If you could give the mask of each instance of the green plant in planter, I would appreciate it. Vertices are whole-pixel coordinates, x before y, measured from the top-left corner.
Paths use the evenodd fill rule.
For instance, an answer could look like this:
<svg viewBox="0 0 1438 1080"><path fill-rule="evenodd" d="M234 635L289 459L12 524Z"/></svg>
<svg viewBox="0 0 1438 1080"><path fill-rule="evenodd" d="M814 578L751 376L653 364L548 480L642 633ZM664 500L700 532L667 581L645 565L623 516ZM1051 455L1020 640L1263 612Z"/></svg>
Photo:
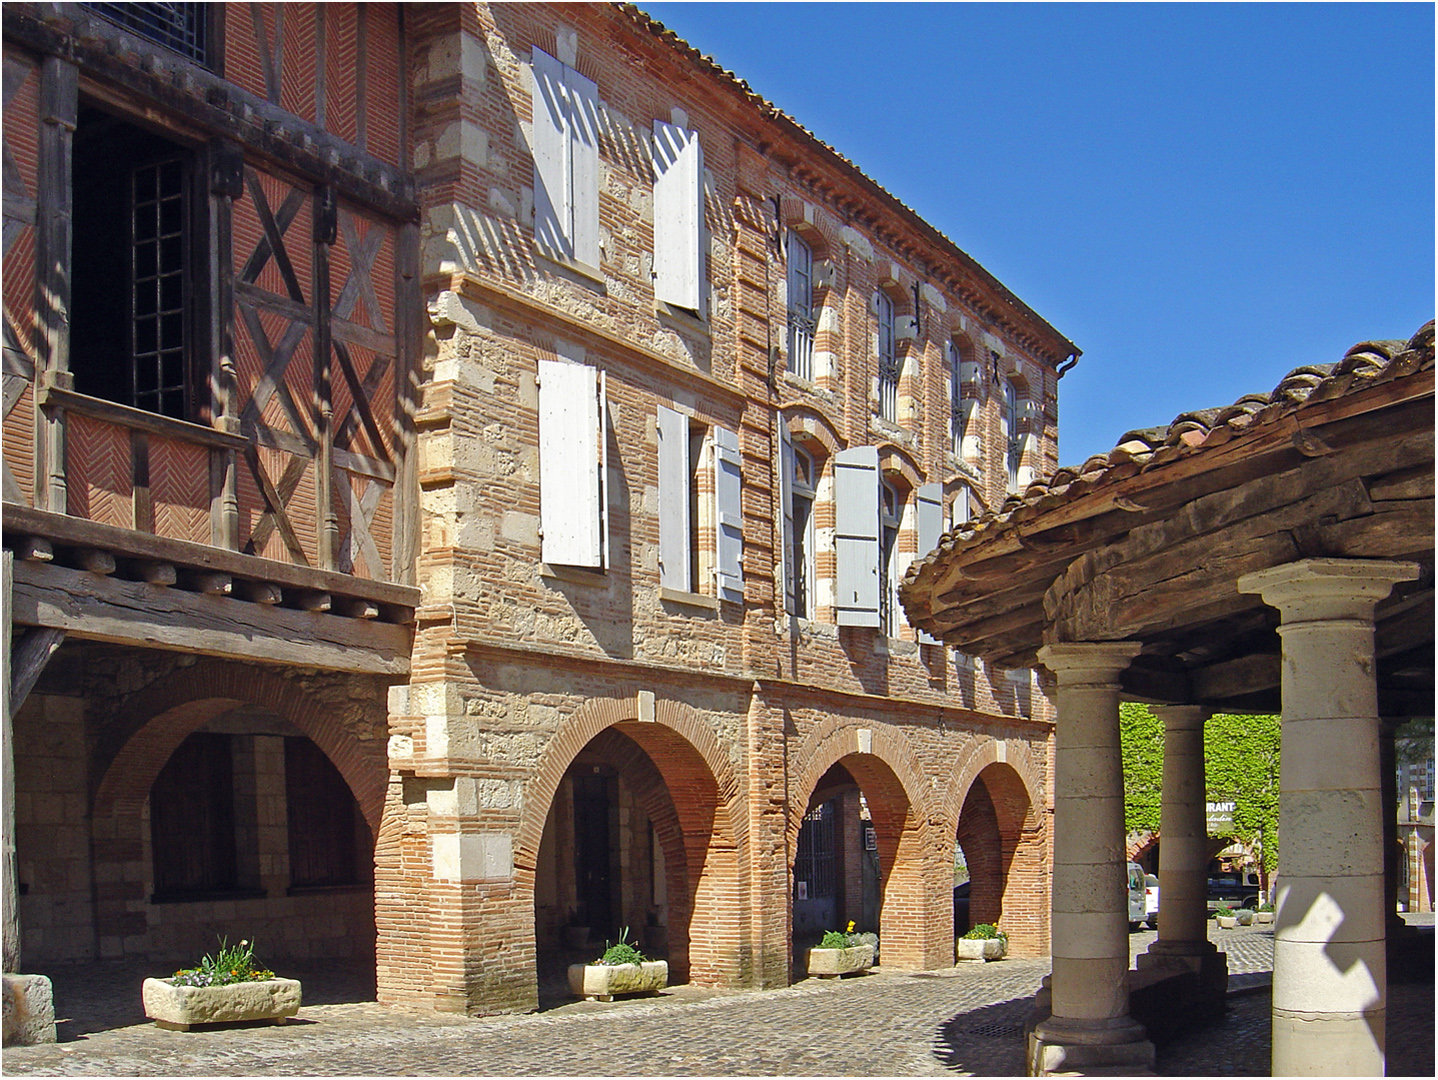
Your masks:
<svg viewBox="0 0 1438 1080"><path fill-rule="evenodd" d="M1260 904L1256 911L1261 912L1274 912L1275 908L1273 904L1269 903Z"/></svg>
<svg viewBox="0 0 1438 1080"><path fill-rule="evenodd" d="M830 930L825 933L818 947L824 949L845 949L850 947L849 935L843 932Z"/></svg>
<svg viewBox="0 0 1438 1080"><path fill-rule="evenodd" d="M253 953L253 946L249 940L243 939L235 946L228 946L226 937L220 939L220 948L215 956L205 955L195 968L178 970L170 981L176 986L221 986L244 982L274 979L274 972L256 964Z"/></svg>
<svg viewBox="0 0 1438 1080"><path fill-rule="evenodd" d="M994 924L982 923L976 925L962 935L963 939L974 940L1000 939L1007 942L1007 935Z"/></svg>
<svg viewBox="0 0 1438 1080"><path fill-rule="evenodd" d="M648 960L635 944L627 941L628 927L623 927L621 933L619 941L611 945L606 941L607 948L602 956L596 961L596 965L613 966L630 964L639 965Z"/></svg>

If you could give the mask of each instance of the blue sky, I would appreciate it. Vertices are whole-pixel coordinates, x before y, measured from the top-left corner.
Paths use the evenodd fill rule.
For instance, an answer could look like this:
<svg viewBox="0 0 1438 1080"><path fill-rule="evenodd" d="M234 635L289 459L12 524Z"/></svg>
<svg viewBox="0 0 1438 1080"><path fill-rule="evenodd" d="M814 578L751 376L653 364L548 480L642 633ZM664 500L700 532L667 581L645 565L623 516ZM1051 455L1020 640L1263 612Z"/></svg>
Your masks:
<svg viewBox="0 0 1438 1080"><path fill-rule="evenodd" d="M655 3L639 5L833 146L957 243L1085 352L1060 385L1060 461L1070 465L1113 446L1127 429L1164 424L1184 410L1230 403L1247 392L1270 390L1292 366L1335 361L1360 339L1407 337L1434 315L1434 7L1428 4L756 4Z"/></svg>

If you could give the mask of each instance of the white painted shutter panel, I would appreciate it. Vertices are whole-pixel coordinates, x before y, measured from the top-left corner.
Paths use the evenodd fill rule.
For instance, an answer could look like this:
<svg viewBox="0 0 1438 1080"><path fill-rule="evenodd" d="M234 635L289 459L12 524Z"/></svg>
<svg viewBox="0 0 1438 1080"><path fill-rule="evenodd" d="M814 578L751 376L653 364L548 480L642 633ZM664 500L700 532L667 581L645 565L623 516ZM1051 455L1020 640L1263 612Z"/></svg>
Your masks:
<svg viewBox="0 0 1438 1080"><path fill-rule="evenodd" d="M572 69L565 70L568 107L567 119L569 126L568 148L570 155L571 255L575 261L598 269L600 262L599 225L599 102L596 83Z"/></svg>
<svg viewBox="0 0 1438 1080"><path fill-rule="evenodd" d="M703 160L698 134L656 119L654 123L654 225L655 241L654 264L656 300L703 314L701 282L703 209Z"/></svg>
<svg viewBox="0 0 1438 1080"><path fill-rule="evenodd" d="M565 66L539 49L533 49L531 67L533 78L532 105L532 150L534 162L534 197L535 231L537 242L552 253L567 259L574 257L571 239L572 217L570 194L569 137L566 119L568 94L565 85Z"/></svg>
<svg viewBox="0 0 1438 1080"><path fill-rule="evenodd" d="M543 561L555 564L603 568L599 385L598 371L591 366L540 359L539 366L540 503Z"/></svg>
<svg viewBox="0 0 1438 1080"><path fill-rule="evenodd" d="M923 558L936 547L943 532L943 486L939 483L930 483L919 486L915 494L916 520L917 558ZM926 644L939 644L939 640L921 629L918 633L919 641Z"/></svg>
<svg viewBox="0 0 1438 1080"><path fill-rule="evenodd" d="M689 425L687 416L661 405L657 409L659 488L659 561L661 586L686 591L694 591L694 583L689 581L690 558L690 514Z"/></svg>
<svg viewBox="0 0 1438 1080"><path fill-rule="evenodd" d="M785 611L792 612L796 610L796 568L794 564L794 553L795 525L793 509L793 479L795 459L792 436L781 417L779 422L780 434L780 496L782 515L781 545L782 549L781 562L785 603Z"/></svg>
<svg viewBox="0 0 1438 1080"><path fill-rule="evenodd" d="M741 461L737 434L716 426L713 431L715 482L716 558L716 578L717 592L720 599L737 603L743 603L743 550L741 492Z"/></svg>
<svg viewBox="0 0 1438 1080"><path fill-rule="evenodd" d="M879 627L880 576L879 571L879 465L877 447L865 446L840 451L835 457L836 557L837 562L836 619L838 625Z"/></svg>

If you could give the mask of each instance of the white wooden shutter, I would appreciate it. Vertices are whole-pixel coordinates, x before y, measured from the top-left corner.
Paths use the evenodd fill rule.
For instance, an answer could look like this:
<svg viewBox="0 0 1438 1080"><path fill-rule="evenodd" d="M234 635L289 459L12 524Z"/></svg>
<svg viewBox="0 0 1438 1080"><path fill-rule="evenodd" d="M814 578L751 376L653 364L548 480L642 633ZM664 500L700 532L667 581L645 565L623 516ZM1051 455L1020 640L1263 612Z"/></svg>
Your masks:
<svg viewBox="0 0 1438 1080"><path fill-rule="evenodd" d="M557 564L600 568L604 567L602 502L600 378L595 368L585 365L540 359L539 364L540 505L543 561Z"/></svg>
<svg viewBox="0 0 1438 1080"><path fill-rule="evenodd" d="M574 257L571 239L573 214L571 207L567 92L565 85L565 66L539 49L533 49L531 68L533 79L532 102L532 151L534 162L534 197L535 231L537 242L551 253L567 259Z"/></svg>
<svg viewBox="0 0 1438 1080"><path fill-rule="evenodd" d="M690 581L690 520L689 420L685 415L661 405L657 409L659 488L659 562L661 586L685 591L695 591L695 583Z"/></svg>
<svg viewBox="0 0 1438 1080"><path fill-rule="evenodd" d="M786 611L793 612L797 610L796 597L796 572L798 568L794 564L795 523L793 508L793 479L795 459L792 437L781 416L779 421L780 437L779 485L782 517L781 544L782 550L781 565L783 577L783 591Z"/></svg>
<svg viewBox="0 0 1438 1080"><path fill-rule="evenodd" d="M571 257L577 262L595 268L600 265L599 222L599 102L596 83L569 67L565 72L568 107L569 137L567 143L570 155Z"/></svg>
<svg viewBox="0 0 1438 1080"><path fill-rule="evenodd" d="M834 471L836 522L835 542L837 566L836 599L836 620L839 625L879 627L880 581L879 570L879 465L877 447L867 446L847 449L836 454Z"/></svg>
<svg viewBox="0 0 1438 1080"><path fill-rule="evenodd" d="M698 134L656 119L654 123L654 249L655 296L657 300L704 315L702 293L703 160Z"/></svg>
<svg viewBox="0 0 1438 1080"><path fill-rule="evenodd" d="M922 485L915 492L917 558L923 558L936 547L943 532L943 485L935 482ZM939 640L921 629L918 633L919 641L926 644L939 644Z"/></svg>
<svg viewBox="0 0 1438 1080"><path fill-rule="evenodd" d="M741 492L741 460L737 434L716 426L713 431L715 482L716 560L715 564L717 592L720 599L737 603L743 603L743 550Z"/></svg>

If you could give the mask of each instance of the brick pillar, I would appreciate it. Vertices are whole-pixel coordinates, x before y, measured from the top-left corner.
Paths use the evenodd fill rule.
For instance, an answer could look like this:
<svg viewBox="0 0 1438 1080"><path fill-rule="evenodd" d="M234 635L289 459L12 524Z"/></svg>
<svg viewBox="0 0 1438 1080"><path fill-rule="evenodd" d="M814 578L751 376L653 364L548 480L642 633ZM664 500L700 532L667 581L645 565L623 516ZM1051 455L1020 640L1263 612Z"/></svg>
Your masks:
<svg viewBox="0 0 1438 1080"><path fill-rule="evenodd" d="M1052 916L1052 1012L1030 1035L1029 1068L1033 1075L1109 1066L1152 1068L1154 1052L1143 1027L1128 1015L1128 954L1122 773L1118 712L1119 676L1141 647L1132 642L1048 645L1040 650L1039 659L1057 677Z"/></svg>
<svg viewBox="0 0 1438 1080"><path fill-rule="evenodd" d="M1373 560L1307 559L1242 576L1237 587L1279 609L1282 646L1282 758L1280 808L1283 866L1276 916L1273 981L1272 1066L1274 1075L1383 1075L1386 995L1383 822L1372 609L1399 581L1416 579L1417 565Z"/></svg>

